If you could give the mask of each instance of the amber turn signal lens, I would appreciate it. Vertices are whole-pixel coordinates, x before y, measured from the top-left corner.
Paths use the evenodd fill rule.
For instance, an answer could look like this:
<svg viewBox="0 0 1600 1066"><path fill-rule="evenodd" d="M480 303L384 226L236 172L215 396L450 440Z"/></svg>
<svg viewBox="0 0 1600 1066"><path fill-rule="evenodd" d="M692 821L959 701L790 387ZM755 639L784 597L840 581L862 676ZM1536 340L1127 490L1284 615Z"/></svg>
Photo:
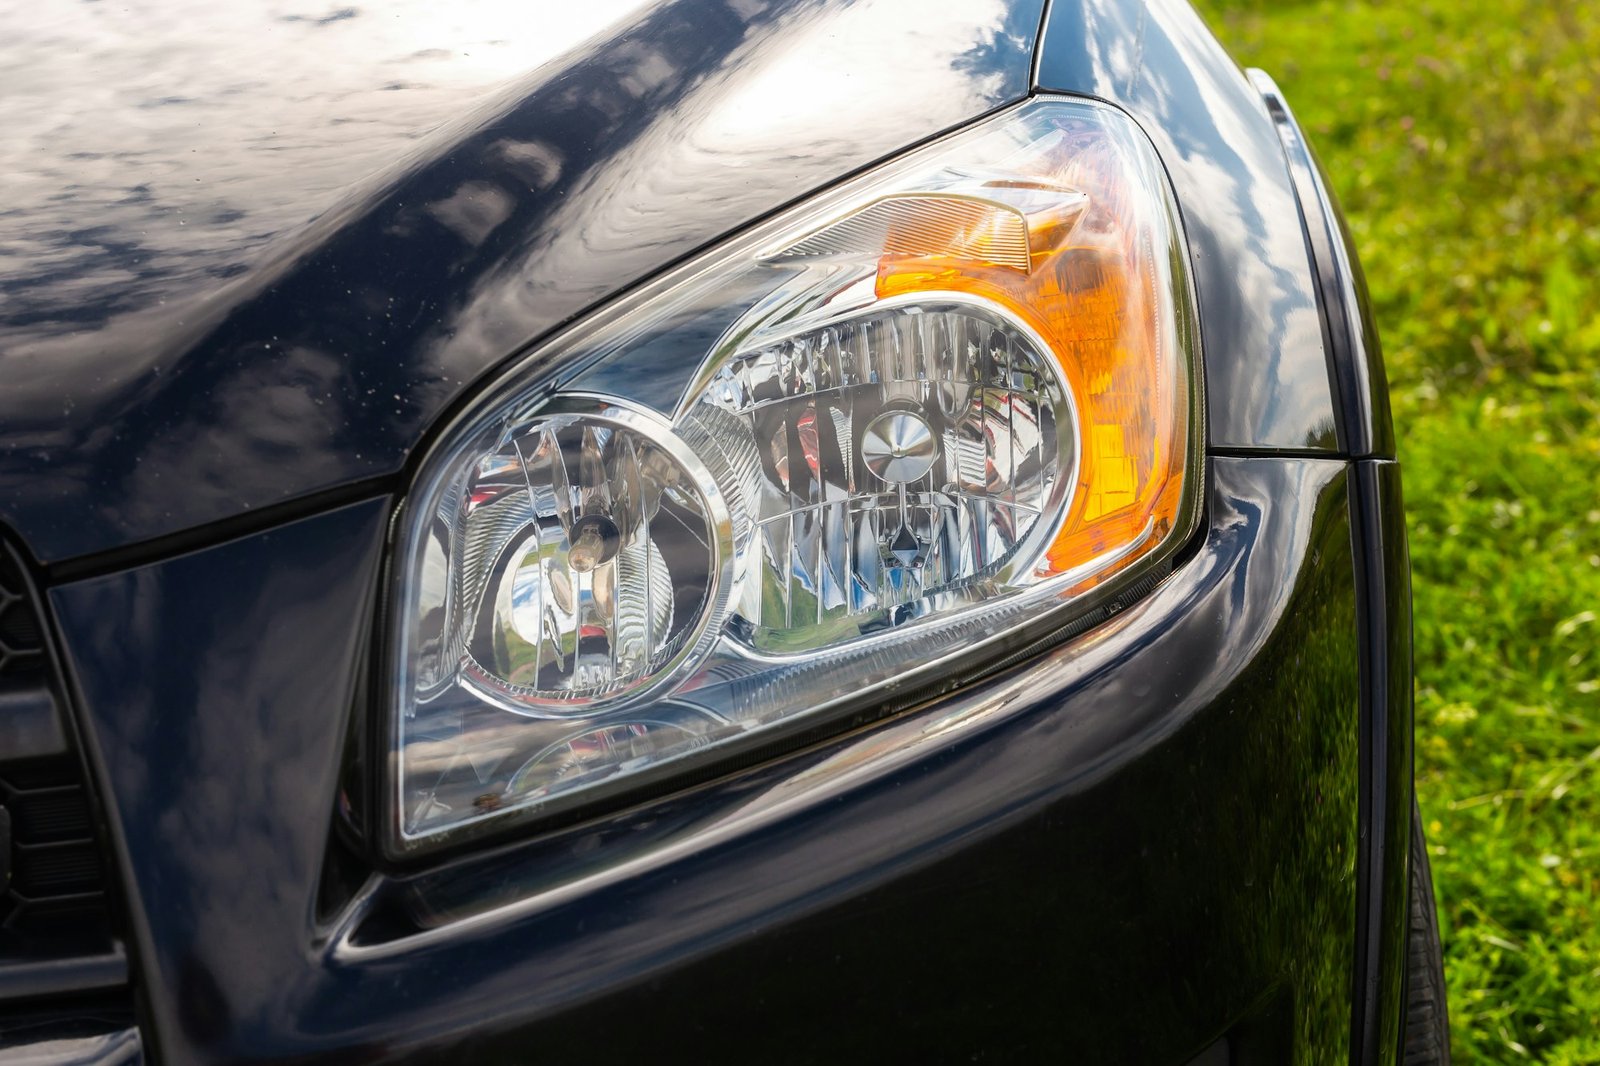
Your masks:
<svg viewBox="0 0 1600 1066"><path fill-rule="evenodd" d="M1129 188L1129 162L1100 130L1064 130L1035 153L1012 161L1005 174L972 191L1006 197L1026 189L1036 202L1021 220L1028 240L1027 270L1017 270L1018 260L976 256L968 250L994 243L952 233L944 250L904 255L904 241L885 241L875 288L879 298L938 292L961 292L996 303L1027 324L1049 345L1074 396L1078 411L1078 481L1060 528L1047 553L1047 571L1059 574L1092 567L1096 583L1157 545L1180 518L1189 448L1190 395L1180 330L1187 317L1175 307L1171 265L1160 258L1171 222L1155 217L1163 205Z"/></svg>

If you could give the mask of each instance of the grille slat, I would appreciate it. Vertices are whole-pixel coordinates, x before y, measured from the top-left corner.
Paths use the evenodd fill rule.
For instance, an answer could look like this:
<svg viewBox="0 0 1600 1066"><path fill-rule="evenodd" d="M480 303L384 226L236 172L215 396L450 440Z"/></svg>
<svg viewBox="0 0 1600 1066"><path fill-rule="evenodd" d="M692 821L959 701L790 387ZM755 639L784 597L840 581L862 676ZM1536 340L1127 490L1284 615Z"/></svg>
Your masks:
<svg viewBox="0 0 1600 1066"><path fill-rule="evenodd" d="M0 804L8 830L0 835L0 869L9 868L9 877L0 877L0 988L8 973L32 972L27 968L116 955L119 950L114 937L106 866L96 835L96 822L84 771L58 694L62 691L45 644L43 614L20 562L5 544L0 542L0 742Z"/></svg>
<svg viewBox="0 0 1600 1066"><path fill-rule="evenodd" d="M13 839L18 844L48 843L74 840L93 841L92 820L88 802L81 789L74 786L54 792L26 793L6 805L11 815Z"/></svg>
<svg viewBox="0 0 1600 1066"><path fill-rule="evenodd" d="M42 631L37 613L28 596L28 587L20 566L9 552L0 547L0 679L21 672L43 672L45 664Z"/></svg>
<svg viewBox="0 0 1600 1066"><path fill-rule="evenodd" d="M100 864L93 841L86 840L62 844L28 846L14 845L14 851L11 887L13 892L31 901L55 899L98 892L101 878Z"/></svg>

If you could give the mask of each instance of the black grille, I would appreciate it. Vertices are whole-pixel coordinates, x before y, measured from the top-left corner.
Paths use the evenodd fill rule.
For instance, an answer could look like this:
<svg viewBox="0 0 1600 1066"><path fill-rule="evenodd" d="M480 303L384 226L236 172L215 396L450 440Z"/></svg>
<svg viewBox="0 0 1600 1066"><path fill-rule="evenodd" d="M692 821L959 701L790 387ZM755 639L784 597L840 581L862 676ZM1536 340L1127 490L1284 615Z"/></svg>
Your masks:
<svg viewBox="0 0 1600 1066"><path fill-rule="evenodd" d="M0 812L0 923L0 980L8 967L44 961L106 955L116 952L105 861L97 838L96 821L82 763L63 712L61 689L45 644L41 614L22 566L4 544L0 544Z"/></svg>
<svg viewBox="0 0 1600 1066"><path fill-rule="evenodd" d="M28 587L20 567L12 554L0 545L0 678L8 678L33 671L43 676L46 667L42 635L37 613L28 594Z"/></svg>

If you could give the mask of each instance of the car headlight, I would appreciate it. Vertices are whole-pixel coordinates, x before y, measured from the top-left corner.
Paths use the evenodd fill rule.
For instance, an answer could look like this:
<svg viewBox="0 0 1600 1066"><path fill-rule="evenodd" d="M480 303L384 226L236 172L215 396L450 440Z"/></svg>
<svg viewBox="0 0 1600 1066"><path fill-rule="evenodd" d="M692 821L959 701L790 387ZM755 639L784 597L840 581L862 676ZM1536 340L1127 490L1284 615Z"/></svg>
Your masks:
<svg viewBox="0 0 1600 1066"><path fill-rule="evenodd" d="M484 824L546 814L660 785L673 774L856 720L972 674L1068 624L1170 551L1192 526L1197 496L1196 333L1176 208L1150 144L1122 113L1084 101L1033 101L847 184L713 252L534 351L447 429L424 462L397 528L393 629L392 842L403 851Z"/></svg>

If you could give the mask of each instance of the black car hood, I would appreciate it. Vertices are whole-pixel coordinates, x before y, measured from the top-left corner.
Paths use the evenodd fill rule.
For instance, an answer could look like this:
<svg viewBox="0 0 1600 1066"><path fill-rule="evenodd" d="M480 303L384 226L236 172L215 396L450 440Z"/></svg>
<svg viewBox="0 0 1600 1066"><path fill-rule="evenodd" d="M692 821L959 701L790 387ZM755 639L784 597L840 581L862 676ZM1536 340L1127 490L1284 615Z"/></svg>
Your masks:
<svg viewBox="0 0 1600 1066"><path fill-rule="evenodd" d="M396 474L438 416L490 369L556 326L732 230L862 166L1025 95L1044 0L693 0L648 6L629 0L573 5L410 2L313 10L176 0L149 14L107 4L0 17L0 75L12 113L0 154L0 517L45 564L112 551Z"/></svg>

